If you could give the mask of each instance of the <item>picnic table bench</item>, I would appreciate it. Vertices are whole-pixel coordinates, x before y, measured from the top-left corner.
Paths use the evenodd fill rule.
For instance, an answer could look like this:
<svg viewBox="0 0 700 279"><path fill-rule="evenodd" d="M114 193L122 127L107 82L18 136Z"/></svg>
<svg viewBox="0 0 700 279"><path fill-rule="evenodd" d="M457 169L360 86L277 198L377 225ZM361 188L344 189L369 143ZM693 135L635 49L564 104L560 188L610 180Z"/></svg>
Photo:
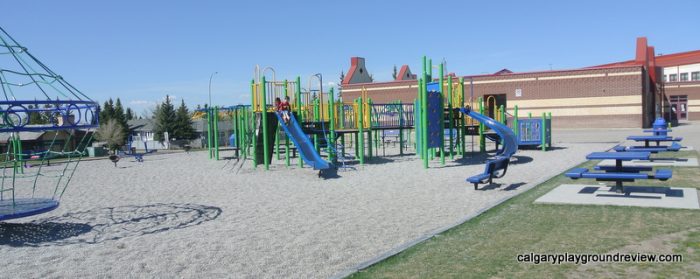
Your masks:
<svg viewBox="0 0 700 279"><path fill-rule="evenodd" d="M677 137L675 138L670 136L658 135L645 136L647 135L643 136L628 136L627 139L639 142L643 141L645 143L643 147L650 147L649 144L651 142L656 142L657 146L659 146L661 141L662 142L675 142L682 141L683 137Z"/></svg>
<svg viewBox="0 0 700 279"><path fill-rule="evenodd" d="M644 146L621 146L619 145L614 147L613 149L618 152L629 152L627 151L636 152L649 152L653 153L666 152L675 152L681 150L682 146L676 142L674 142L669 146L650 146L652 147Z"/></svg>
<svg viewBox="0 0 700 279"><path fill-rule="evenodd" d="M638 179L657 179L663 181L670 179L672 176L672 171L669 169L659 169L652 173L652 167L623 166L623 161L640 160L649 160L651 152L594 152L589 154L586 158L590 160L604 160L608 159L615 160L615 166L597 166L593 169L601 172L592 172L588 169L584 168L575 168L570 170L565 173L566 176L575 179L585 178L592 179L596 179L596 181L606 181L615 182L615 189L619 192L624 192L623 182L633 182Z"/></svg>

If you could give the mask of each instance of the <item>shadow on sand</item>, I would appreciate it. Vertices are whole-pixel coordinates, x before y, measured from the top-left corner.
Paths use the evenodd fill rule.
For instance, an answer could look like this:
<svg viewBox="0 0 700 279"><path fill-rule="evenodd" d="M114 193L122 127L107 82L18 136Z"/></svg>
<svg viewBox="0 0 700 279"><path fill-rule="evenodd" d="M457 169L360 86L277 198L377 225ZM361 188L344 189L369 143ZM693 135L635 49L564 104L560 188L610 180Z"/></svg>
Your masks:
<svg viewBox="0 0 700 279"><path fill-rule="evenodd" d="M191 227L218 218L222 212L221 208L217 207L194 204L158 204L149 205L109 207L69 213L59 216L51 217L27 223L0 223L0 245L19 247L28 246L61 246L75 244L93 244L130 237L146 235Z"/></svg>

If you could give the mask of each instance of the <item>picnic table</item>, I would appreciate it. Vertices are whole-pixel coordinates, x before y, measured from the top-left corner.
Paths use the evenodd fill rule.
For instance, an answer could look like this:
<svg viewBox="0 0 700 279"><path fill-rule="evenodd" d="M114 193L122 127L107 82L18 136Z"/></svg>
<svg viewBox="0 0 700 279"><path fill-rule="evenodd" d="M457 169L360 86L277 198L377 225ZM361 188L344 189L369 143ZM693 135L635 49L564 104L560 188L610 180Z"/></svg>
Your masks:
<svg viewBox="0 0 700 279"><path fill-rule="evenodd" d="M644 147L649 147L649 143L653 141L654 142L656 142L657 146L660 146L660 142L670 142L668 141L674 142L681 141L683 137L680 137L674 138L670 136L657 135L645 136L647 135L643 136L628 136L627 139L639 142L643 141L645 143Z"/></svg>
<svg viewBox="0 0 700 279"><path fill-rule="evenodd" d="M653 169L650 167L628 166L623 166L623 161L640 160L647 160L651 157L651 152L593 152L585 157L590 160L615 160L615 166L598 166L594 169L605 172L591 172L585 168L575 168L565 173L566 176L574 179L583 178L591 178L597 181L608 181L615 182L615 187L618 192L624 192L623 182L633 182L637 179L653 179L666 180L672 177L672 171L668 169L660 169L653 173L644 173Z"/></svg>

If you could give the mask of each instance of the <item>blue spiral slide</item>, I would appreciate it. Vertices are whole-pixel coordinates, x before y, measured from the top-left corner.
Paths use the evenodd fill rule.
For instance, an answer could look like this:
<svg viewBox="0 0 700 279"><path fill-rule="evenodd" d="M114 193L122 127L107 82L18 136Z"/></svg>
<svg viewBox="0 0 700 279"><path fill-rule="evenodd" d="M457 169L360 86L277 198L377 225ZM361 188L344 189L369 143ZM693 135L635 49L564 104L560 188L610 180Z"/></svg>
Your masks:
<svg viewBox="0 0 700 279"><path fill-rule="evenodd" d="M503 141L502 149L497 152L496 157L510 157L517 152L518 146L517 139L515 134L510 128L503 124L489 117L483 115L479 113L473 111L468 107L466 108L460 108L460 111L466 115L478 121L491 129L497 133Z"/></svg>
<svg viewBox="0 0 700 279"><path fill-rule="evenodd" d="M303 131L292 113L289 114L290 118L289 123L285 125L280 113L275 113L279 121L279 124L292 141L297 148L304 162L316 170L323 170L328 169L332 166L328 161L324 160L316 150L308 136Z"/></svg>

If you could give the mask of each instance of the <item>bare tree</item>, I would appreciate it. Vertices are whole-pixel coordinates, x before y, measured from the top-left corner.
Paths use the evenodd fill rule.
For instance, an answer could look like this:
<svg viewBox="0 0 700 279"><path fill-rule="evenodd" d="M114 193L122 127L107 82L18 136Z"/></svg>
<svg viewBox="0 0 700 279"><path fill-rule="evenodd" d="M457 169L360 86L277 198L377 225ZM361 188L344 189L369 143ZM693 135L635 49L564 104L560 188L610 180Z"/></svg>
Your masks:
<svg viewBox="0 0 700 279"><path fill-rule="evenodd" d="M106 142L108 149L113 152L123 145L125 137L124 132L119 122L115 119L111 119L103 125L100 125L95 135L98 140Z"/></svg>

